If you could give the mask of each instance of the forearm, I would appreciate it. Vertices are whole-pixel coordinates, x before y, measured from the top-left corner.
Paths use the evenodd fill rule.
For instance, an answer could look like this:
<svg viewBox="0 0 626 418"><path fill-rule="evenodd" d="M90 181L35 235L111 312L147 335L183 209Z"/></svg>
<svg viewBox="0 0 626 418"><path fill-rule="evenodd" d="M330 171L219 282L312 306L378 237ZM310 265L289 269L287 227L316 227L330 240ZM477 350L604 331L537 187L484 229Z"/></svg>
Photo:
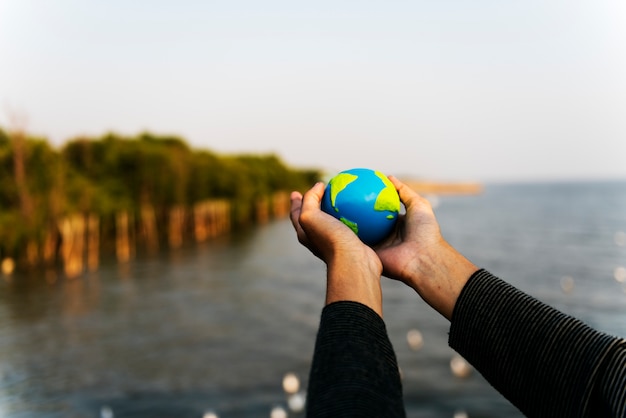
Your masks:
<svg viewBox="0 0 626 418"><path fill-rule="evenodd" d="M624 408L624 389L619 393L612 395L614 399L606 399L611 387L608 381L624 384L624 341L596 331L579 321L548 306L500 280L484 270L480 270L471 277L458 298L452 317L449 341L450 346L462 355L499 391L528 416L605 416L607 410ZM621 362L622 368L614 377L608 376L610 363L614 367Z"/></svg>
<svg viewBox="0 0 626 418"><path fill-rule="evenodd" d="M363 417L405 417L402 390L396 358L382 318L369 308L359 303L343 301L329 304L323 310L310 373L307 400L307 416L316 417L358 416Z"/></svg>

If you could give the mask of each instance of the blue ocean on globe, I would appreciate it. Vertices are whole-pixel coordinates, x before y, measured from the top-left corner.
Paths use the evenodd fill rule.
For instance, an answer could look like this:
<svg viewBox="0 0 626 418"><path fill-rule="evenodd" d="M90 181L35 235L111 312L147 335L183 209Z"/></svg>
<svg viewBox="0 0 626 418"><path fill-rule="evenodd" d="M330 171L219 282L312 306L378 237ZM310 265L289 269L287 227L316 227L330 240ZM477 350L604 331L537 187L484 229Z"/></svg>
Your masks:
<svg viewBox="0 0 626 418"><path fill-rule="evenodd" d="M365 168L353 168L339 173L332 178L327 185L322 201L322 210L340 220L354 231L363 242L368 245L376 245L391 233L397 220L400 209L400 199L394 186L386 176L378 171Z"/></svg>

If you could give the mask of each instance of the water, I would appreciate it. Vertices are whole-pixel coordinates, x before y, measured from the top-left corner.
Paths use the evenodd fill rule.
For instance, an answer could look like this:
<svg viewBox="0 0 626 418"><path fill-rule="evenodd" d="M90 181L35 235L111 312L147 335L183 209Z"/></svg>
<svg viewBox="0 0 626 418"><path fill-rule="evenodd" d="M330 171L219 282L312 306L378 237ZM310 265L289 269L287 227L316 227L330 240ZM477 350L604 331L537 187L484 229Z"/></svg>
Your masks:
<svg viewBox="0 0 626 418"><path fill-rule="evenodd" d="M209 417L268 417L275 406L288 411L290 417L302 417L302 413L291 411L281 381L288 372L300 377L300 390L305 391L316 331L324 298L324 266L297 243L288 220L279 220L242 234L150 258L138 258L125 266L105 261L98 271L72 281L43 275L16 276L0 279L0 417ZM444 236L474 262L534 296L611 334L626 336L626 285L616 279L616 269L626 266L626 183L592 183L580 184L489 185L483 195L433 198ZM402 372L408 417L450 417L464 412L470 417L511 417L522 416L474 370L465 378L455 377L449 366L454 353L447 345L448 323L401 283L383 281L385 318ZM407 342L407 332L418 329L424 339L421 349L413 351Z"/></svg>

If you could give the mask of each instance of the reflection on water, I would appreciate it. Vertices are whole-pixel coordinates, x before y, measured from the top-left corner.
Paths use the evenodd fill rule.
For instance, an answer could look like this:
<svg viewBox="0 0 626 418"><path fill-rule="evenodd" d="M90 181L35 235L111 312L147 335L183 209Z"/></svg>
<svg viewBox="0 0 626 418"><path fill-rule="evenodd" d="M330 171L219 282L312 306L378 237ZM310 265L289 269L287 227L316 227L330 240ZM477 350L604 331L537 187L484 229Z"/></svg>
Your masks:
<svg viewBox="0 0 626 418"><path fill-rule="evenodd" d="M156 412L181 416L201 416L212 411L220 416L256 416L262 409L267 417L274 405L288 407L289 399L282 389L282 377L289 372L296 376L306 376L321 305L321 265L306 255L310 273L297 275L304 250L296 246L288 224L278 223L244 236L231 237L199 247L166 254L154 259L139 259L124 265L105 263L99 271L74 280L60 279L52 283L37 275L14 277L2 284L0 298L1 368L0 377L0 403L6 412L3 416L23 414L62 416L95 416L112 413L116 416L154 416ZM291 405L298 410L298 398Z"/></svg>
<svg viewBox="0 0 626 418"><path fill-rule="evenodd" d="M324 266L298 245L288 220L280 220L244 234L149 258L139 258L122 265L104 260L99 270L70 281L53 272L5 277L0 281L0 417L236 417L303 416L307 378L324 292ZM573 212L571 198L580 199L580 192L554 196L554 192L488 188L484 195L473 197L440 197L437 212L446 238L479 264L539 298L607 332L626 335L623 267L626 263L626 250L617 231L626 230L624 194L608 193L605 207L577 201L578 212ZM522 416L447 346L448 323L399 282L383 281L385 318L401 369L408 415L431 417L473 416L494 417ZM532 191L540 209L524 198ZM566 205L565 215L557 216Z"/></svg>

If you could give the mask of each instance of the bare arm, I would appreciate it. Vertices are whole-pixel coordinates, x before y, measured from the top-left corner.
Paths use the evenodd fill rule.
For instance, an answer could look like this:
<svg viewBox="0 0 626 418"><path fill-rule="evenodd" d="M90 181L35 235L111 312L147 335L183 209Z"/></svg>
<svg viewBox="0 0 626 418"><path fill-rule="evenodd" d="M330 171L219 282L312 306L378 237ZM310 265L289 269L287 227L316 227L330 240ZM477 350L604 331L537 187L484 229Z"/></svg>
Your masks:
<svg viewBox="0 0 626 418"><path fill-rule="evenodd" d="M291 196L291 219L299 241L327 264L327 280L326 305L323 309L310 372L307 396L307 416L348 416L405 417L402 388L396 358L382 318L381 263L375 252L360 241L356 234L340 221L321 211L320 204L324 189L323 184L319 183L303 195L294 191Z"/></svg>

